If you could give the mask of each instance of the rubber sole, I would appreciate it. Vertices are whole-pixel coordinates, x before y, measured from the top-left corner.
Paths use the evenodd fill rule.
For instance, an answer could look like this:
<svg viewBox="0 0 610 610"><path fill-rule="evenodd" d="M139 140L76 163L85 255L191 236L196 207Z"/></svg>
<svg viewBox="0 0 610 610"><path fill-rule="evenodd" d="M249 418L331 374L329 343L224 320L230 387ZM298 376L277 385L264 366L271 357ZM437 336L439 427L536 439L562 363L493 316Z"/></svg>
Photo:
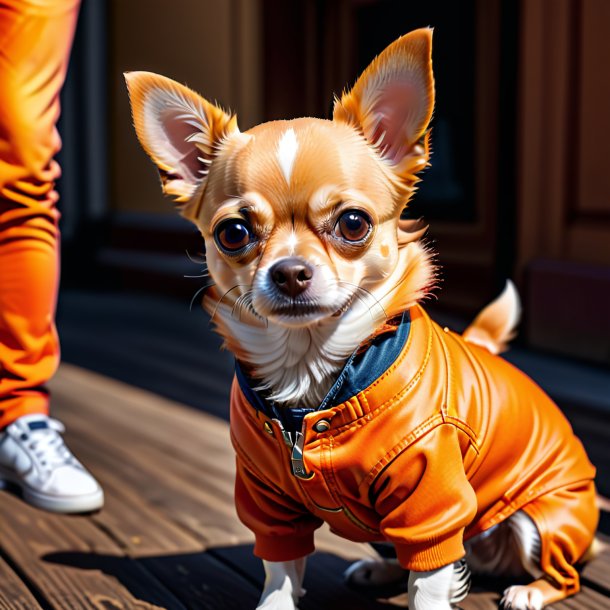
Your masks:
<svg viewBox="0 0 610 610"><path fill-rule="evenodd" d="M92 512L100 510L103 506L104 502L104 494L101 488L90 494L75 496L60 496L47 494L31 488L20 479L5 472L0 469L0 488L6 487L7 484L19 490L22 498L25 502L33 506L52 512L67 514Z"/></svg>

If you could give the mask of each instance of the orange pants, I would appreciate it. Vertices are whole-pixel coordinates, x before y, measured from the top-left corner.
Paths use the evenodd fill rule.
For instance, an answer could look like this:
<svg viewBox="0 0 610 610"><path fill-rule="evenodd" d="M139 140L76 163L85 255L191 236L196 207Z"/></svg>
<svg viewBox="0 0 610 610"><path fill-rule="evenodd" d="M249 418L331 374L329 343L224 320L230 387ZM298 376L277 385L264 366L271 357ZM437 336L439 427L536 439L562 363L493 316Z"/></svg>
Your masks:
<svg viewBox="0 0 610 610"><path fill-rule="evenodd" d="M580 578L576 567L593 542L599 521L599 513L594 482L589 480L560 488L539 497L522 508L535 523L541 537L541 549L540 566L544 573L568 595L572 595L580 591Z"/></svg>
<svg viewBox="0 0 610 610"><path fill-rule="evenodd" d="M55 125L60 113L59 93L64 81L79 7L79 0L0 0L0 429L26 413L48 413L48 395L42 386L55 372L59 359L59 346L54 324L54 317L59 276L57 195L53 184L60 174L59 164L52 159L62 145Z"/></svg>

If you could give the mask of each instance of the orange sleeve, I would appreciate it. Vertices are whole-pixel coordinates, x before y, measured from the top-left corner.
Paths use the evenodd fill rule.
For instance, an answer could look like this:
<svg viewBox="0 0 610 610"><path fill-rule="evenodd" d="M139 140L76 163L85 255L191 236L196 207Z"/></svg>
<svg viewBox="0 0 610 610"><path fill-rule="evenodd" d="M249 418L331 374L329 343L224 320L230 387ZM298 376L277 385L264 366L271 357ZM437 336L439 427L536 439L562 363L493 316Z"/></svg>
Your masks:
<svg viewBox="0 0 610 610"><path fill-rule="evenodd" d="M243 464L241 459L237 456L237 467L235 491L235 501L239 518L255 535L254 554L259 558L270 561L288 561L304 557L314 551L314 531L324 523L308 511L307 508L279 490L264 482Z"/></svg>
<svg viewBox="0 0 610 610"><path fill-rule="evenodd" d="M400 564L407 570L426 571L436 569L458 560L465 555L463 540L464 529L474 518L477 508L476 495L465 474L456 429L448 424L441 424L398 455L380 475L372 491L377 493L375 508L381 516L381 530L385 538L394 544Z"/></svg>

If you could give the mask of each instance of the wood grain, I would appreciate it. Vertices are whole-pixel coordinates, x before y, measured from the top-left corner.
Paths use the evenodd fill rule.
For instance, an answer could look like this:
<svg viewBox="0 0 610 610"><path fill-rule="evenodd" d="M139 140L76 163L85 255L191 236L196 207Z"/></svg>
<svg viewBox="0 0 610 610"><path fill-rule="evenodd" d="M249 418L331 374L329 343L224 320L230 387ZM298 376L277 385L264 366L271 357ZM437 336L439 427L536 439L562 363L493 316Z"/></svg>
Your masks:
<svg viewBox="0 0 610 610"><path fill-rule="evenodd" d="M0 610L41 610L40 606L28 588L27 584L22 581L2 558L0 558Z"/></svg>
<svg viewBox="0 0 610 610"><path fill-rule="evenodd" d="M2 546L6 553L27 579L46 600L51 608L64 610L89 609L103 610L169 608L183 610L185 606L135 562L123 556L120 549L86 517L70 517L45 513L25 505L12 495L4 493L0 505L0 518L4 524L10 522L11 526L2 529Z"/></svg>

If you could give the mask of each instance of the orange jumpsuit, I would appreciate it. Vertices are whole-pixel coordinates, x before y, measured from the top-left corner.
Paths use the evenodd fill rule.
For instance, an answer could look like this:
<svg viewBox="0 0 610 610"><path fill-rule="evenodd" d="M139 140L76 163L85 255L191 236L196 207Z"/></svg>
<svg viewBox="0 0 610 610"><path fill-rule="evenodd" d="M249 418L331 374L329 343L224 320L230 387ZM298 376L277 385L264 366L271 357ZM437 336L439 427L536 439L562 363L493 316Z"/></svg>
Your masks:
<svg viewBox="0 0 610 610"><path fill-rule="evenodd" d="M48 396L42 386L55 372L59 358L59 347L54 325L54 315L59 277L57 194L53 183L60 176L60 168L53 158L60 148L61 142L55 126L59 115L59 92L64 81L80 0L0 0L0 429L24 414L48 412Z"/></svg>
<svg viewBox="0 0 610 610"><path fill-rule="evenodd" d="M255 554L264 559L281 562L303 556L313 551L313 531L325 520L335 533L355 541L391 541L404 568L423 571L439 568L465 556L464 541L486 530L522 508L534 521L541 535L541 568L569 594L579 590L578 574L573 567L592 542L598 519L593 481L596 472L559 409L530 378L499 357L437 326L420 307L413 307L408 335L393 361L366 387L342 399L341 403L305 414L297 449L285 442L286 430L277 419L264 414L243 377L233 383L231 399L231 433L237 456L236 503L239 517L256 535Z"/></svg>

